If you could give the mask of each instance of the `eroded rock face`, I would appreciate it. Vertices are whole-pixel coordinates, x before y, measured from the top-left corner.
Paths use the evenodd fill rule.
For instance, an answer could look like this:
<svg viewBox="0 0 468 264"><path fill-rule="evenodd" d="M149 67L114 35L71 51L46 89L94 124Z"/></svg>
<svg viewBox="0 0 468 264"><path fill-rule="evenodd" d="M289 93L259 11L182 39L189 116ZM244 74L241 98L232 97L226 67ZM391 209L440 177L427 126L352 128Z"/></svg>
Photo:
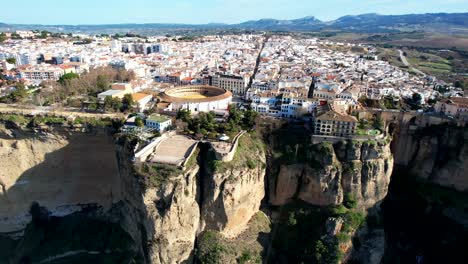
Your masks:
<svg viewBox="0 0 468 264"><path fill-rule="evenodd" d="M264 181L265 175L265 154L262 152L258 152L258 159L257 164L253 169L246 165L240 167L230 168L222 172L218 171L212 172L205 175L204 186L204 196L202 202L202 224L204 228L219 231L226 237L234 237L241 233L245 228L251 217L259 211L261 202L265 195L265 185Z"/></svg>
<svg viewBox="0 0 468 264"><path fill-rule="evenodd" d="M0 232L12 232L24 229L30 220L29 209L33 202L37 202L56 215L65 215L81 209L79 204L96 204L106 209L110 209L112 205L120 200L122 195L113 139L105 129L97 129L84 133L75 133L61 127L51 128L49 133L36 133L32 131L0 127L0 157L1 161L0 172L0 183L2 187L0 193L0 214L2 218L0 222Z"/></svg>
<svg viewBox="0 0 468 264"><path fill-rule="evenodd" d="M294 164L292 165L280 165L279 173L276 180L270 189L270 203L274 205L282 205L288 203L292 197L296 194L298 187L300 184L304 168L301 164Z"/></svg>
<svg viewBox="0 0 468 264"><path fill-rule="evenodd" d="M144 216L141 224L146 237L143 242L147 249L148 263L188 263L192 262L195 247L196 235L205 230L212 230L219 231L225 238L235 238L245 230L252 217L259 211L261 202L265 194L264 182L265 172L265 155L263 151L253 150L258 160L254 160L250 166L244 163L228 164L224 170L212 170L204 158L208 149L202 148L198 158L199 164L180 175L166 180L158 186L143 184L132 193L140 193L143 201L141 205L138 205L138 198L134 197L136 205Z"/></svg>
<svg viewBox="0 0 468 264"><path fill-rule="evenodd" d="M196 178L200 168L196 166L185 174L173 179L159 188L148 188L143 194L144 203L147 214L147 219L145 226L148 236L148 248L150 263L177 263L190 262L195 244L195 239L199 228L200 214L199 205L197 202L197 182Z"/></svg>
<svg viewBox="0 0 468 264"><path fill-rule="evenodd" d="M341 204L345 193L351 194L365 207L370 207L384 198L387 192L393 167L393 157L391 153L389 144L382 142L378 143L356 142L348 141L332 145L327 143L321 145L314 146L309 154L313 158L310 163L303 163L281 166L277 177L271 182L275 185L270 196L270 203L274 205L283 205L289 202L296 196L302 200L315 205L324 206Z"/></svg>
<svg viewBox="0 0 468 264"><path fill-rule="evenodd" d="M396 160L395 164L404 168L408 168L409 172L423 180L447 187L453 188L459 191L464 191L468 190L468 179L466 171L468 171L468 147L466 143L468 139L468 133L466 129L462 127L438 126L431 126L414 131L410 131L405 134L400 135L395 143L394 149Z"/></svg>

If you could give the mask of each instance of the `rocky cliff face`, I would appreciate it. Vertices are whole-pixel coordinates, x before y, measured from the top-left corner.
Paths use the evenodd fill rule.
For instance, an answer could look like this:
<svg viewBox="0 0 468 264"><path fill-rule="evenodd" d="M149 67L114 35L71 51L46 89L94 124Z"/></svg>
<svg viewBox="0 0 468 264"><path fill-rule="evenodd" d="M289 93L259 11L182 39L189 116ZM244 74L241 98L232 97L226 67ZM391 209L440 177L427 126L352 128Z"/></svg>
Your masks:
<svg viewBox="0 0 468 264"><path fill-rule="evenodd" d="M278 175L270 180L270 203L274 205L284 205L296 197L311 204L322 206L342 204L344 194L352 194L364 207L370 207L385 197L393 167L393 159L388 142L358 142L346 141L333 145L329 143L322 143L310 146L305 154L309 157L302 162L288 165L280 165Z"/></svg>
<svg viewBox="0 0 468 264"><path fill-rule="evenodd" d="M202 224L204 228L212 230L219 231L227 237L234 237L241 233L246 227L246 225L253 215L259 211L261 202L265 195L265 165L266 159L264 150L254 146L250 135L245 135L241 139L239 148L235 158L232 162L225 164L219 163L219 166L212 168L207 167L204 177L203 185L204 191L202 202Z"/></svg>
<svg viewBox="0 0 468 264"><path fill-rule="evenodd" d="M115 150L113 140L106 129L96 129L91 131L75 133L60 127L50 128L49 132L35 132L27 130L0 128L0 156L2 163L0 170L0 183L2 187L0 202L0 213L3 217L0 223L0 232L12 232L24 229L27 222L29 208L34 201L47 208L57 215L70 213L79 209L78 204L97 204L107 209L120 200L122 195ZM27 221L22 222L14 218L21 218Z"/></svg>
<svg viewBox="0 0 468 264"><path fill-rule="evenodd" d="M406 131L398 136L394 143L393 149L395 154L395 161L396 165L408 169L411 174L416 175L419 179L447 187L453 188L459 191L464 191L468 190L468 179L466 172L468 169L468 147L466 143L468 140L468 133L467 128L443 125L431 126L415 130Z"/></svg>
<svg viewBox="0 0 468 264"><path fill-rule="evenodd" d="M192 261L197 234L205 230L219 231L224 237L235 238L246 229L251 218L259 211L260 203L264 196L265 154L262 149L251 148L251 155L258 155L259 161L249 167L245 164L239 163L245 157L240 155L244 146L251 143L250 135L245 135L239 142L239 151L232 162L227 163L211 160L210 150L203 146L198 157L199 165L195 165L185 172L173 178L169 179L160 185L152 187L144 186L142 191L145 211L147 215L147 219L144 224L147 236L149 263L188 263Z"/></svg>
<svg viewBox="0 0 468 264"><path fill-rule="evenodd" d="M76 132L64 127L49 126L46 132L35 132L26 128L0 128L0 156L5 163L0 169L0 181L2 188L0 199L0 210L2 217L0 224L0 246L8 251L0 252L0 262L41 261L65 261L71 263L78 259L88 259L92 262L133 263L190 263L194 256L195 242L198 234L205 230L215 230L225 237L233 238L243 233L252 217L258 212L264 195L265 151L255 145L249 145L255 158L249 157L249 164L245 163L244 156L237 153L233 162L225 163L202 159L210 151L204 148L185 171L170 168L177 173L163 179L140 174L131 160L135 144L124 138L115 139L104 129L92 129L85 132ZM244 135L240 142L241 150L251 143L250 135ZM30 209L33 202L37 203L36 209ZM86 223L86 229L82 228L81 223ZM98 242L92 237L100 237Z"/></svg>
<svg viewBox="0 0 468 264"><path fill-rule="evenodd" d="M466 172L468 168L468 150L467 146L468 132L465 128L447 124L430 126L423 128L414 127L399 132L392 144L392 148L395 158L395 170L389 192L382 205L385 227L385 255L382 263L407 263L413 261L417 257L428 263L454 262L468 257L466 253L468 222L467 210L468 206L468 178Z"/></svg>
<svg viewBox="0 0 468 264"><path fill-rule="evenodd" d="M92 262L124 260L140 262L144 260L141 233L136 224L140 218L140 213L127 200L125 181L119 167L113 138L108 128L91 127L82 131L76 131L64 126L51 126L42 131L21 127L5 128L3 125L0 129L0 155L3 161L0 170L0 179L3 188L0 198L0 210L2 217L0 224L0 247L8 249L0 254L0 262L8 263L54 261L65 261L72 262L81 259L88 259Z"/></svg>
<svg viewBox="0 0 468 264"><path fill-rule="evenodd" d="M144 191L143 198L146 211L148 215L147 221L145 221L145 227L151 235L147 237L149 248L150 263L181 263L185 262L189 263L192 257L195 244L195 239L199 229L200 217L200 209L197 200L197 181L196 179L199 169L197 165L184 175L179 176L159 188L149 188Z"/></svg>

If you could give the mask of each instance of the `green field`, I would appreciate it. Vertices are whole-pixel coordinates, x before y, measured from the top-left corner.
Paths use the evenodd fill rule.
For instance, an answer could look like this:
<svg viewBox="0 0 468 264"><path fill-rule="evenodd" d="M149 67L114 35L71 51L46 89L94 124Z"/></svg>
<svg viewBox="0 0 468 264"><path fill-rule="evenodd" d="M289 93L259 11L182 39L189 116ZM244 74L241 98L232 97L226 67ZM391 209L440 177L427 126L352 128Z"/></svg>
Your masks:
<svg viewBox="0 0 468 264"><path fill-rule="evenodd" d="M425 52L421 52L413 50L405 50L407 57L409 63L414 67L428 74L433 75L448 74L452 72L452 66L450 61L442 57L432 54Z"/></svg>

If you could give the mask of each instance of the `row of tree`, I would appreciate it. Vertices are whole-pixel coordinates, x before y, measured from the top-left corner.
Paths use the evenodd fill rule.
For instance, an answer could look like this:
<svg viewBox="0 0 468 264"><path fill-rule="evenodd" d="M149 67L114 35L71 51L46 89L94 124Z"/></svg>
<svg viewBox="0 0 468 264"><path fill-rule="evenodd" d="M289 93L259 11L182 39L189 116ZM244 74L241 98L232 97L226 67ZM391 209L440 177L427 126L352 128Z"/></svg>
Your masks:
<svg viewBox="0 0 468 264"><path fill-rule="evenodd" d="M110 85L114 82L129 82L135 79L135 75L134 72L123 69L116 69L109 67L100 67L92 70L92 71L81 74L81 76L75 73L67 73L60 78L58 82L47 82L43 85L52 89L42 89L41 94L45 101L49 102L50 104L54 103L63 102L72 97L80 96L84 98L88 97L91 100L96 98L98 94L110 88Z"/></svg>
<svg viewBox="0 0 468 264"><path fill-rule="evenodd" d="M230 133L242 130L249 130L254 128L258 115L259 114L251 109L243 110L232 104L229 108L229 116L225 122L220 122L216 119L216 115L213 111L206 113L202 112L192 118L190 110L179 110L176 118L186 123L188 130L196 134L201 134L205 136L210 134L223 133Z"/></svg>

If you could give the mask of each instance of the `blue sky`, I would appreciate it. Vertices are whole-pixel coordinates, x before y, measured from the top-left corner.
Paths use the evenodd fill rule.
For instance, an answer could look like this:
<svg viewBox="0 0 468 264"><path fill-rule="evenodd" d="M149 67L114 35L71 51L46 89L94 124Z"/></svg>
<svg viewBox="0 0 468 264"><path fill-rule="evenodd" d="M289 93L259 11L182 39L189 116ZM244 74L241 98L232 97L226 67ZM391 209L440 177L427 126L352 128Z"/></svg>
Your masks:
<svg viewBox="0 0 468 264"><path fill-rule="evenodd" d="M214 22L231 23L236 23L254 19L267 18L287 19L314 16L322 20L332 20L344 15L353 15L365 13L396 14L446 12L468 12L468 0L319 0L190 0L78 0L74 1L64 0L11 0L1 3L0 22L10 23L65 24L93 24L116 23L189 23L198 24Z"/></svg>

